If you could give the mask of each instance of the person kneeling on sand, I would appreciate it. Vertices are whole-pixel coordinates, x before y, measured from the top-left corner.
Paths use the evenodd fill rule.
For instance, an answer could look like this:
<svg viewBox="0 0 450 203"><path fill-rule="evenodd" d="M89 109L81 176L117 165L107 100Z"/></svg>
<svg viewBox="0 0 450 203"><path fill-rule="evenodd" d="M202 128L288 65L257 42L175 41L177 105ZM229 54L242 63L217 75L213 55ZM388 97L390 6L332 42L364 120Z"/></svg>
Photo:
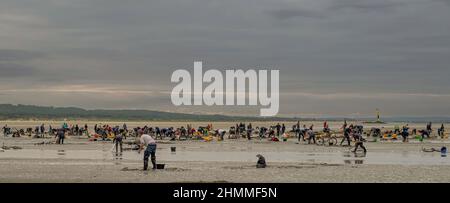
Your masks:
<svg viewBox="0 0 450 203"><path fill-rule="evenodd" d="M139 130L138 133L138 134L140 137L140 148L138 152L139 153L144 149L144 145L146 148L144 152L144 170L146 170L148 169L148 165L149 155L151 158L151 160L153 167L152 169L156 169L156 146L157 146L155 141L150 135L146 134L144 134L143 130Z"/></svg>
<svg viewBox="0 0 450 203"><path fill-rule="evenodd" d="M264 157L260 154L256 155L257 158L258 156L258 162L257 160L256 168L265 168L266 166L266 162Z"/></svg>

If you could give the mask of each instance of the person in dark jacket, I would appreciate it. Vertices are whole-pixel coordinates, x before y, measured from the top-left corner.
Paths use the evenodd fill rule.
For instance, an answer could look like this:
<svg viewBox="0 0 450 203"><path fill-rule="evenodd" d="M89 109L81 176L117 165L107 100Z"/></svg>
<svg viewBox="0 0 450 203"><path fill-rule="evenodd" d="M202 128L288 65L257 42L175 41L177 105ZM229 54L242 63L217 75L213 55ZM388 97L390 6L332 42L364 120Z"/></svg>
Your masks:
<svg viewBox="0 0 450 203"><path fill-rule="evenodd" d="M256 168L266 168L267 165L266 164L265 158L260 154L256 155L257 158L258 156L258 162L257 160Z"/></svg>
<svg viewBox="0 0 450 203"><path fill-rule="evenodd" d="M355 140L355 147L353 151L353 153L354 151L355 153L360 146L363 150L365 154L367 151L363 144L363 141L362 134L356 133L354 133L353 136Z"/></svg>
<svg viewBox="0 0 450 203"><path fill-rule="evenodd" d="M64 144L65 134L65 129L62 128L57 131L57 136L56 134L58 141L57 139L57 144Z"/></svg>

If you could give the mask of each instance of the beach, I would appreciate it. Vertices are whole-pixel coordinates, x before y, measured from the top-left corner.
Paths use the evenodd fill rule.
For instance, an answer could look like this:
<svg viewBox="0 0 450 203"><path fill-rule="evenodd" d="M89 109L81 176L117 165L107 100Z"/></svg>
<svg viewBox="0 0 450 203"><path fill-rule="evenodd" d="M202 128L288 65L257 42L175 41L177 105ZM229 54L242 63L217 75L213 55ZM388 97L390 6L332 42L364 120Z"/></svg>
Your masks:
<svg viewBox="0 0 450 203"><path fill-rule="evenodd" d="M133 146L124 144L125 151L121 154L114 154L112 141L88 141L86 137L69 136L63 145L51 144L54 138L36 138L22 137L18 138L2 137L0 143L6 146L17 146L19 149L11 149L0 152L0 182L166 182L292 182L296 183L309 182L450 182L450 157L442 157L438 152L423 152L422 148L438 148L450 145L450 140L431 139L421 142L412 138L408 144L400 141L366 142L367 154L350 152L350 147L334 146L320 146L303 142L298 142L296 138L291 138L286 141L274 142L263 139L255 138L251 140L243 139L226 139L222 141L215 140L208 142L197 140L179 141L157 140L157 162L165 165L165 169L142 171L142 162L143 154L133 150L128 150ZM257 154L263 155L267 162L267 168L259 169L255 167ZM129 137L124 143L135 139ZM175 147L176 151L172 152L170 147Z"/></svg>

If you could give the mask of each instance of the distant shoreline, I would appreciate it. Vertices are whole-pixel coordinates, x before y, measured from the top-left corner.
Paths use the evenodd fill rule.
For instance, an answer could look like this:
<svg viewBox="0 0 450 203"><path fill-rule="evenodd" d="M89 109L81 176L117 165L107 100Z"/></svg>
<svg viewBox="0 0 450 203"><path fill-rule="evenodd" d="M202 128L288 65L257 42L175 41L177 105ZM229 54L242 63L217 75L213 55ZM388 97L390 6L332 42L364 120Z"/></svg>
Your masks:
<svg viewBox="0 0 450 203"><path fill-rule="evenodd" d="M115 122L123 121L132 122L181 122L186 121L197 122L247 122L251 121L280 122L313 121L344 121L372 123L376 121L374 117L353 117L351 118L343 116L318 117L316 118L297 116L299 117L269 117L243 116L203 114L199 115L195 114L179 113L150 110L107 110L101 109L91 110L75 107L60 107L42 106L26 105L0 104L0 121L65 121L92 121ZM442 122L446 123L450 122L450 116L389 116L381 118L384 123L397 122L419 123L428 122Z"/></svg>

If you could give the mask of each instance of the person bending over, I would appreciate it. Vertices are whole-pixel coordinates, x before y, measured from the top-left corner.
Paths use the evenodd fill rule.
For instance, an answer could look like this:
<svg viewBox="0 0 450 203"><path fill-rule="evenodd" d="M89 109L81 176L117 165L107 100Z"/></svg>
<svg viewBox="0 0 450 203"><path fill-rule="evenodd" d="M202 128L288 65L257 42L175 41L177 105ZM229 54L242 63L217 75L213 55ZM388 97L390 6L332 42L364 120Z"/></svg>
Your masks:
<svg viewBox="0 0 450 203"><path fill-rule="evenodd" d="M142 169L147 170L148 168L148 163L149 157L150 157L153 167L152 169L156 169L156 148L157 146L155 140L150 135L146 134L144 134L143 130L139 130L138 133L138 134L140 137L140 148L138 152L139 153L146 147L145 151L144 152L144 168Z"/></svg>

